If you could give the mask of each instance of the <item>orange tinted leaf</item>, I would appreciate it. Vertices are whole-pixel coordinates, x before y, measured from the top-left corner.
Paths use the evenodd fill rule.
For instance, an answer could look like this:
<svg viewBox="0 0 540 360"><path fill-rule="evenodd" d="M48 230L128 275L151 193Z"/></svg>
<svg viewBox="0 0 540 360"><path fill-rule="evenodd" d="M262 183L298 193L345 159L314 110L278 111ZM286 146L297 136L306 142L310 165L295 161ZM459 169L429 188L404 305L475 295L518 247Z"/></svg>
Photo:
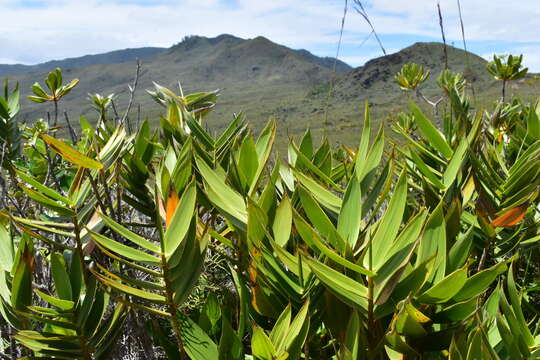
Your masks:
<svg viewBox="0 0 540 360"><path fill-rule="evenodd" d="M528 207L528 202L509 210L503 214L492 221L492 225L496 227L510 227L514 226L520 222L524 217L527 211Z"/></svg>
<svg viewBox="0 0 540 360"><path fill-rule="evenodd" d="M166 226L168 227L174 215L179 202L179 198L177 193L173 190L171 190L168 197L166 207Z"/></svg>

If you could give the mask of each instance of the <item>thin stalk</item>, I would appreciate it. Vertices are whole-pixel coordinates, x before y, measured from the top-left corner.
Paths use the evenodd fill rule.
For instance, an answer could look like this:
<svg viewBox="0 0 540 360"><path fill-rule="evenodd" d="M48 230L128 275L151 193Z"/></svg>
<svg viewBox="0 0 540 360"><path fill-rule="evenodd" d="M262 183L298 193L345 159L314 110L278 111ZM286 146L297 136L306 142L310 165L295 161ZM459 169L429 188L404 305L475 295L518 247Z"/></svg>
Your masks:
<svg viewBox="0 0 540 360"><path fill-rule="evenodd" d="M116 210L117 222L121 223L122 221L122 204L123 188L121 185L121 173L122 167L121 162L117 162L115 169L116 170L116 174L115 178L116 182L116 188L117 206Z"/></svg>
<svg viewBox="0 0 540 360"><path fill-rule="evenodd" d="M460 21L460 24L462 36L463 46L465 51L465 55L467 67L470 71L472 71L470 63L469 52L468 54L466 39L465 35L465 31L461 8L460 0L457 0L458 13ZM474 84L471 80L470 84L474 100L476 101L476 94L474 86Z"/></svg>
<svg viewBox="0 0 540 360"><path fill-rule="evenodd" d="M88 277L86 265L84 262L84 255L83 251L82 242L80 235L81 228L80 228L77 215L76 215L72 217L72 221L74 226L74 230L76 246L76 250L78 253L81 270L85 284L88 284Z"/></svg>
<svg viewBox="0 0 540 360"><path fill-rule="evenodd" d="M446 40L443 23L443 19L440 4L441 3L437 2L438 15L440 28L444 47L443 48L445 65L445 69L448 69L448 56Z"/></svg>
<svg viewBox="0 0 540 360"><path fill-rule="evenodd" d="M183 360L185 357L185 353L182 342L181 338L181 334L180 325L177 314L177 309L174 302L173 295L172 286L169 280L167 264L166 259L164 253L161 254L161 264L163 271L163 276L165 284L166 303L168 310L171 315L170 322L172 327L174 331L175 339L179 348L180 353Z"/></svg>
<svg viewBox="0 0 540 360"><path fill-rule="evenodd" d="M64 112L64 116L67 124L71 139L72 139L73 144L76 144L78 140L77 137L77 136L72 126L67 112Z"/></svg>
<svg viewBox="0 0 540 360"><path fill-rule="evenodd" d="M111 217L120 221L116 213L111 196L111 192L105 174L104 170L100 170L98 175L98 179L101 183L102 186L104 190L105 198L106 203L109 208L111 213Z"/></svg>
<svg viewBox="0 0 540 360"><path fill-rule="evenodd" d="M326 100L325 107L325 117L324 121L323 126L324 135L326 135L326 131L328 122L328 113L329 101L333 94L333 90L335 85L336 71L337 63L340 52L345 23L347 13L348 9L348 0L345 0L344 5L344 9L342 18L338 43L332 71L332 76L330 86Z"/></svg>
<svg viewBox="0 0 540 360"><path fill-rule="evenodd" d="M58 100L55 95L53 102L54 102L54 122L53 126L56 127L58 123Z"/></svg>
<svg viewBox="0 0 540 360"><path fill-rule="evenodd" d="M374 292L374 280L373 276L368 276L368 329L371 329L368 332L368 358L372 359L374 351L374 345L375 339L373 335L374 327L374 298L373 300ZM373 267L373 258L371 238L370 239L368 250L369 264L369 270L372 271Z"/></svg>
<svg viewBox="0 0 540 360"><path fill-rule="evenodd" d="M483 267L484 267L491 244L493 240L492 238L489 238L485 248L483 249L480 261L479 262L477 269L477 273L481 271L482 271Z"/></svg>

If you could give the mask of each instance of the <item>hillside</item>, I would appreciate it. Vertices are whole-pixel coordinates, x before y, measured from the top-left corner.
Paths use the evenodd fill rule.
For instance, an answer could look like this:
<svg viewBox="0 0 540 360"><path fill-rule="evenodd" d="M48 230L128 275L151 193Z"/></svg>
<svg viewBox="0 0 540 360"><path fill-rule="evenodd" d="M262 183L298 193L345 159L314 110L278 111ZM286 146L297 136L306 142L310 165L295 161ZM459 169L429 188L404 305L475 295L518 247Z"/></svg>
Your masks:
<svg viewBox="0 0 540 360"><path fill-rule="evenodd" d="M326 127L327 131L335 140L348 144L353 143L358 139L364 102L369 101L374 116L380 121L386 120L387 114L391 112L407 110L408 95L401 91L394 80L394 76L405 63L413 62L422 65L429 70L431 75L421 87L422 92L431 99L438 99L442 94L436 83L436 79L445 67L443 43L429 42L427 43L416 43L395 53L370 60L363 66L358 67L338 77L335 82L331 98L328 101L328 84L324 84L313 90L305 101L305 107L310 108L318 121L316 125L322 126L325 117L324 104L328 102L328 119ZM470 91L473 107L481 109L491 106L491 102L500 96L500 85L486 70L487 61L478 55L447 45L448 66L452 71L464 73L466 78L474 89L474 94ZM535 101L540 91L540 85L532 73L525 79L511 83L508 94L519 96L528 101ZM420 100L419 105L425 108L426 113L431 113L432 109Z"/></svg>
<svg viewBox="0 0 540 360"><path fill-rule="evenodd" d="M70 68L88 66L98 64L115 64L141 59L158 54L164 51L166 48L150 47L142 47L144 48L126 49L113 51L101 54L91 55L86 55L81 57L62 59L64 60L54 60L34 65L28 65L16 64L4 65L0 64L0 76L10 74L29 72L45 71L59 67L60 68Z"/></svg>
<svg viewBox="0 0 540 360"><path fill-rule="evenodd" d="M354 69L339 60L336 64L337 75L333 75L334 59L317 57L305 50L293 50L262 37L247 40L225 34L214 38L191 36L168 49L135 49L35 65L39 71L9 74L9 79L20 83L25 95L29 95L31 83L44 78L49 70L62 64L65 79L78 78L82 81L61 105L61 112L66 111L72 119L77 119L81 113L93 121L94 117L87 98L89 93L116 94L116 107L121 110L127 102L127 85L132 82L136 67L134 57L141 57L142 67L132 117L147 117L155 123L162 109L151 100L143 89L153 89L153 82L174 89L181 83L185 92L220 89L221 94L216 112L209 118L207 127L219 131L227 125L233 112L244 111L255 129L260 129L270 116L277 118L284 132L280 136L283 141L287 135L298 135L310 126L317 134L324 131L338 142L351 143L357 140L361 123L362 105L367 99L372 104L373 112L379 119L383 119L388 110L405 109L407 95L403 94L393 80L394 75L406 62L417 62L431 71L430 79L421 87L426 96L440 96L434 80L444 68L443 45L439 43L417 43L396 53L368 61L365 65ZM485 70L486 60L474 54L448 46L448 62L451 70L464 71L476 90L476 106L482 107L484 98L498 96L499 86ZM21 116L23 120L30 121L43 117L52 109L46 105L30 103L24 95ZM526 97L538 93L536 82L522 81L512 85L509 91ZM334 82L333 92L329 91L332 78ZM114 60L129 59L124 62L110 63ZM141 114L137 113L139 103L143 109Z"/></svg>
<svg viewBox="0 0 540 360"><path fill-rule="evenodd" d="M259 127L281 107L291 102L298 103L303 100L310 89L328 81L333 77L328 59L319 58L305 51L294 50L274 43L263 37L245 40L229 35L222 35L215 38L192 36L170 48L142 59L142 68L134 104L140 104L143 110L142 117L148 117L153 121L157 121L161 109L150 98L143 89L153 89L153 82L174 89L181 83L186 92L205 90L221 89L220 105L208 123L211 128L218 129L226 126L233 112L244 111L248 114L248 119ZM114 64L95 64L88 66L63 67L65 79L80 78L80 83L61 104L61 111L67 111L71 118L77 119L81 111L92 120L93 115L87 99L89 93L98 93L105 95L112 93L117 94L116 107L121 110L127 101L127 85L132 82L136 67L134 61ZM30 95L30 85L37 80L42 80L50 69L35 72L11 74L7 77L13 82L20 82L24 95ZM40 117L46 118L46 112L51 110L50 106L32 103L23 96L21 116L23 120L32 121ZM347 66L339 61L337 66L341 69ZM134 112L139 107L133 106Z"/></svg>

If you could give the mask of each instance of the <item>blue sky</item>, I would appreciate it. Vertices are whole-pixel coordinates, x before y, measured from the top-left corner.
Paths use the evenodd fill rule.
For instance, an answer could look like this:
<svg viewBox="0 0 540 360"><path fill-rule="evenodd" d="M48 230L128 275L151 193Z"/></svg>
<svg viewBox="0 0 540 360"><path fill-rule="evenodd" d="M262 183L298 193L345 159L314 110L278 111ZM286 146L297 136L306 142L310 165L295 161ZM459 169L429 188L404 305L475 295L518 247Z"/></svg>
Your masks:
<svg viewBox="0 0 540 360"><path fill-rule="evenodd" d="M193 34L211 36L228 33L245 38L251 38L261 35L279 43L295 48L305 48L318 55L335 56L341 19L345 0L178 0L0 0L0 63L34 63L130 47L153 46L167 47L179 41L183 36ZM540 73L540 42L537 35L540 31L540 7L537 0L522 0L511 2L504 0L461 0L468 48L479 55L489 57L494 53L523 53L526 65ZM364 4L388 53L395 52L418 41L441 41L436 9L437 0L364 0ZM370 32L368 25L352 8L353 1L349 0L341 53L340 58L354 66L362 65L366 60L383 55L373 36L367 38ZM456 0L440 0L448 43L462 48L461 35Z"/></svg>

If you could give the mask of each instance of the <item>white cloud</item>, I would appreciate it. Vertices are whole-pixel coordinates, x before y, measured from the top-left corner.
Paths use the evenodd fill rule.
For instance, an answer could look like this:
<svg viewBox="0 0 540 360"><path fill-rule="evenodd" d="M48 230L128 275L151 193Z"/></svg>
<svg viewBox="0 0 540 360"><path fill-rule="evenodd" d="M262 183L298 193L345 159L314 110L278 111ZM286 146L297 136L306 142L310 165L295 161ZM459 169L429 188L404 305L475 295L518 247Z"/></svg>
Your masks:
<svg viewBox="0 0 540 360"><path fill-rule="evenodd" d="M17 60L8 58L1 58L0 56L0 64L15 64L20 63Z"/></svg>
<svg viewBox="0 0 540 360"><path fill-rule="evenodd" d="M179 41L184 35L193 34L212 36L228 33L247 38L263 35L276 42L296 48L306 48L322 55L334 55L343 8L343 0L280 0L264 1L242 0L135 0L33 0L34 4L46 2L47 6L23 7L17 0L0 0L2 19L0 23L0 58L8 58L12 61L31 63L129 47L152 46L169 46ZM538 0L522 0L512 3L505 0L462 0L462 7L467 39L472 42L492 41L528 45L532 43L540 44L536 36L540 31ZM438 39L440 35L436 11L436 0L364 0L366 8L378 32L387 38L400 37L401 45L406 46L420 37ZM373 54L374 50L357 47L370 30L364 20L350 8L347 18L343 52L345 59L356 65ZM461 37L456 0L440 0L448 41L460 41ZM531 68L539 70L540 47L532 45L526 56L531 58Z"/></svg>

